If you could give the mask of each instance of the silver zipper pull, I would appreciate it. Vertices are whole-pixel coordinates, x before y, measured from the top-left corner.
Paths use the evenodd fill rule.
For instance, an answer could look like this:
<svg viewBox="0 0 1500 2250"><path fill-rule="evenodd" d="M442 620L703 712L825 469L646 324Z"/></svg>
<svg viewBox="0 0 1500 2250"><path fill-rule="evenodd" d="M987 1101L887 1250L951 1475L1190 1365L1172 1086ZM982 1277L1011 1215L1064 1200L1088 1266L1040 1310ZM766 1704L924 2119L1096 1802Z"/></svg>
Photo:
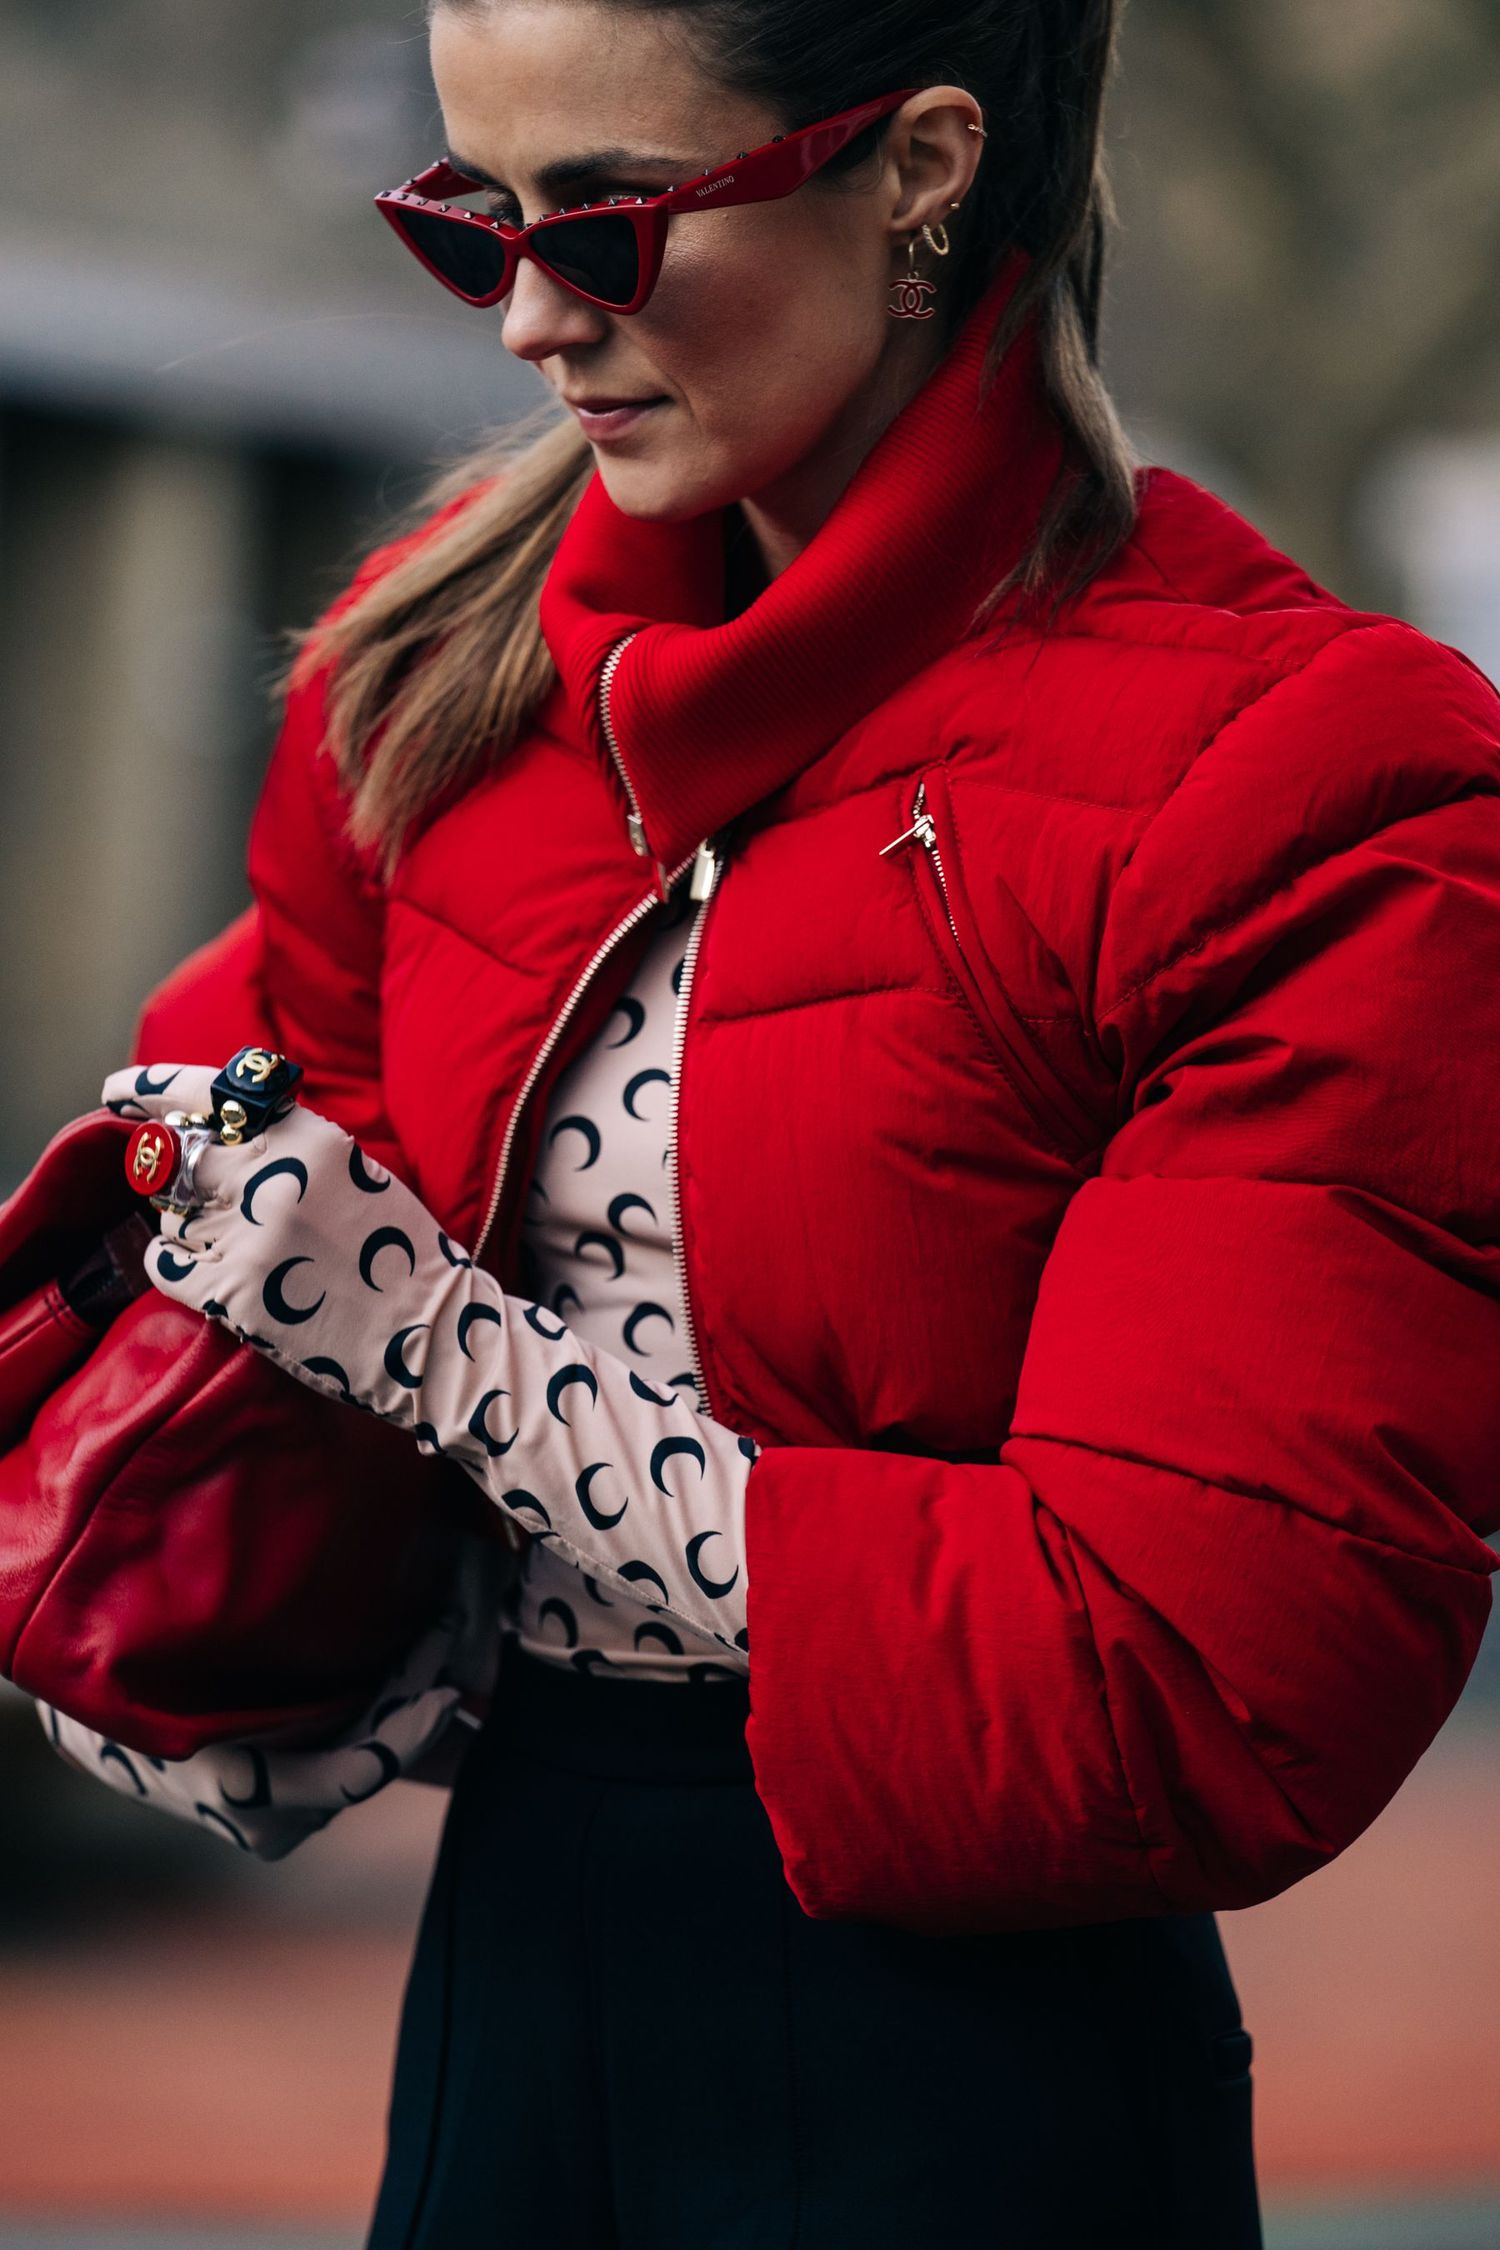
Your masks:
<svg viewBox="0 0 1500 2250"><path fill-rule="evenodd" d="M925 808L925 784L919 784L915 802L913 824L893 841L880 849L878 856L885 856L918 837L926 848L931 849L935 840L935 824Z"/></svg>
<svg viewBox="0 0 1500 2250"><path fill-rule="evenodd" d="M689 894L693 902L705 902L713 896L722 867L722 856L714 839L705 839L699 848L692 867Z"/></svg>

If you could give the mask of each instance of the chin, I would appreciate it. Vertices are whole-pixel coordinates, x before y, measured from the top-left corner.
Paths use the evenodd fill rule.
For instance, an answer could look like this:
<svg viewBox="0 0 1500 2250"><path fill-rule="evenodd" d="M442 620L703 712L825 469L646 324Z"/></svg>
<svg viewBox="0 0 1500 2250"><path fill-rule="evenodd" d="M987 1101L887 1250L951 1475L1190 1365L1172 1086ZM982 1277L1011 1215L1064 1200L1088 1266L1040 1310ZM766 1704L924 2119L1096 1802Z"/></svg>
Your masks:
<svg viewBox="0 0 1500 2250"><path fill-rule="evenodd" d="M695 469L661 460L628 460L597 449L596 460L601 479L610 498L621 513L640 520L667 523L686 521L710 511L722 509L741 496L733 477L709 473L700 465Z"/></svg>

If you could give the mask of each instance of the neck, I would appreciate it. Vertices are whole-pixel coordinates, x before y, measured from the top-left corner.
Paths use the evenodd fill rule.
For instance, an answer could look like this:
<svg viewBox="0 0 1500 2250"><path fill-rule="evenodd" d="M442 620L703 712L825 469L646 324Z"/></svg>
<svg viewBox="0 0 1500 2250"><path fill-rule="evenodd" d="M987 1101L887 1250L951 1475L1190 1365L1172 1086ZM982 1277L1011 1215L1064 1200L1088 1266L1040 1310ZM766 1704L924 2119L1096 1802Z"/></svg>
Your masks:
<svg viewBox="0 0 1500 2250"><path fill-rule="evenodd" d="M740 514L752 540L763 582L769 584L798 558L825 523L869 453L933 373L943 356L944 338L924 327L895 336L871 377L850 400L817 446L773 485L740 503Z"/></svg>

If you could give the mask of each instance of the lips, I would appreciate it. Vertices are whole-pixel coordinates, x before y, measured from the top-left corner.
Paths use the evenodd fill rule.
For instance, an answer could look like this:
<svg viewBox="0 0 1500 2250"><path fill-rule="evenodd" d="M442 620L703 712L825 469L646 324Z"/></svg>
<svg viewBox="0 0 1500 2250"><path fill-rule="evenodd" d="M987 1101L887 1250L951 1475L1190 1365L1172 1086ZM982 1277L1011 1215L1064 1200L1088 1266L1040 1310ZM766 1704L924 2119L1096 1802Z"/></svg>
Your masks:
<svg viewBox="0 0 1500 2250"><path fill-rule="evenodd" d="M664 397L632 399L566 399L585 434L593 442L607 442L622 437L640 425L652 409L668 402Z"/></svg>

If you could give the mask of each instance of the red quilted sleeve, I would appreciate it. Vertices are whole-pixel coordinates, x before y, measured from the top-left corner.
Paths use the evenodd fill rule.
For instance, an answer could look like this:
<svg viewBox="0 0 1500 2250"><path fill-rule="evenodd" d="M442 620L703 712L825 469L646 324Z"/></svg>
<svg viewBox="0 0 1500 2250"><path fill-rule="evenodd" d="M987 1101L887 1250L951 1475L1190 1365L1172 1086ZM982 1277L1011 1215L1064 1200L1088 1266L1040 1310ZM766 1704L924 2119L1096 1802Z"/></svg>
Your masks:
<svg viewBox="0 0 1500 2250"><path fill-rule="evenodd" d="M829 1449L766 1449L750 1474L746 1522L754 1766L792 1884L806 1911L950 1929L1035 1926L1256 1903L1331 1860L1382 1810L1453 1708L1489 1614L1500 1473L1500 701L1472 667L1406 627L1382 622L1348 629L1301 673L1274 685L1209 744L1142 837L1114 893L1099 960L1095 1018L1124 1090L1119 1130L1067 1210L1039 1288L1011 1431L993 1467Z"/></svg>

